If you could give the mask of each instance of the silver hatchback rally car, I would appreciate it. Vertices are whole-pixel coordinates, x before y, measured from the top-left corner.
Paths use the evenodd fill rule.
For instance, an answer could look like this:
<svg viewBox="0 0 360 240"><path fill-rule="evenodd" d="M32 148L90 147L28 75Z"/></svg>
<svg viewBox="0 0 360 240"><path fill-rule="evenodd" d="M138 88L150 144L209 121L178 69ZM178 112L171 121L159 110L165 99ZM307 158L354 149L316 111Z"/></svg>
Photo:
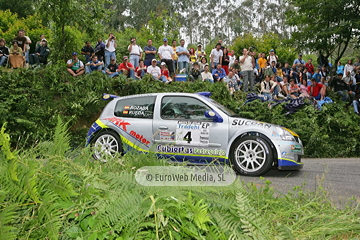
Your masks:
<svg viewBox="0 0 360 240"><path fill-rule="evenodd" d="M303 155L303 148L302 143L298 135L292 131L281 126L271 124L243 118L210 98L211 92L202 92L197 94L185 93L156 93L135 95L120 97L114 95L104 94L102 99L111 100L104 109L100 117L90 128L87 135L87 144L93 148L93 155L96 159L103 160L116 154L134 150L146 153L154 153L161 157L165 157L175 161L187 161L197 164L202 164L212 162L222 162L231 164L236 171L242 175L257 176L264 174L272 167L282 170L296 170L302 168L301 155Z"/></svg>

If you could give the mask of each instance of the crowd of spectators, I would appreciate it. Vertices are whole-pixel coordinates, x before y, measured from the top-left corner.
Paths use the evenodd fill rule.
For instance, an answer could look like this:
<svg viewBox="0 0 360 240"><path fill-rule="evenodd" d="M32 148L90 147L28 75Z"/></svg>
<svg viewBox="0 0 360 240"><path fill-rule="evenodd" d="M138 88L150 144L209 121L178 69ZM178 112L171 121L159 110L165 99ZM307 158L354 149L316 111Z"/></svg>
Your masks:
<svg viewBox="0 0 360 240"><path fill-rule="evenodd" d="M47 45L47 41L44 35L40 35L40 39L35 45L35 52L32 54L30 54L30 45L32 42L30 38L25 35L25 30L19 30L14 38L11 43L11 48L7 47L5 39L0 38L0 66L8 66L15 69L18 68L22 68L27 66L28 63L31 66L37 66L41 64L46 64L50 51Z"/></svg>

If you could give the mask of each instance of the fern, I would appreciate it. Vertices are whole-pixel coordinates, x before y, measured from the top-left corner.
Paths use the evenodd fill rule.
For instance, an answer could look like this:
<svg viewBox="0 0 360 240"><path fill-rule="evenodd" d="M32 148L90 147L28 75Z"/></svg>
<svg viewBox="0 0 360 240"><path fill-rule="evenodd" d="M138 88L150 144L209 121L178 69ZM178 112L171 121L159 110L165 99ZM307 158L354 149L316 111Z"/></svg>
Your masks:
<svg viewBox="0 0 360 240"><path fill-rule="evenodd" d="M14 205L10 205L12 206L6 206L6 208L0 209L0 240L2 240L15 239L17 235L18 229L12 225L13 221L18 217L14 209L15 209ZM4 191L0 191L0 196L4 196L5 192ZM2 199L0 199L0 200L4 200Z"/></svg>

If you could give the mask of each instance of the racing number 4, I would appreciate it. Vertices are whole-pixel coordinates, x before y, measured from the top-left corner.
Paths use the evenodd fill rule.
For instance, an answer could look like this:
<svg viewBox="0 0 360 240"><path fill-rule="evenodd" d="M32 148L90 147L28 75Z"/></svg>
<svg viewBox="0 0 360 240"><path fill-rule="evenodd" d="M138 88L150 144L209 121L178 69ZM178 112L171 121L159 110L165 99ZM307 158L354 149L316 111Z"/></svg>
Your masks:
<svg viewBox="0 0 360 240"><path fill-rule="evenodd" d="M191 135L191 131L188 131L183 138L183 140L188 142L189 144L192 140Z"/></svg>

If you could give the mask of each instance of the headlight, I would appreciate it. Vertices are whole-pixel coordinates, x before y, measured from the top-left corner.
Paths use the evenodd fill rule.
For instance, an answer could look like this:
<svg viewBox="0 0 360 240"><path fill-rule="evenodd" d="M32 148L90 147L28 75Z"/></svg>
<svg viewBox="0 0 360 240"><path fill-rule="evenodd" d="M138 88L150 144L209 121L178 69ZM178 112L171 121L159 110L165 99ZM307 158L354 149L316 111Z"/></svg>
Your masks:
<svg viewBox="0 0 360 240"><path fill-rule="evenodd" d="M282 140L287 141L295 141L295 139L293 135L288 131L282 128L278 127L276 127L277 132Z"/></svg>

